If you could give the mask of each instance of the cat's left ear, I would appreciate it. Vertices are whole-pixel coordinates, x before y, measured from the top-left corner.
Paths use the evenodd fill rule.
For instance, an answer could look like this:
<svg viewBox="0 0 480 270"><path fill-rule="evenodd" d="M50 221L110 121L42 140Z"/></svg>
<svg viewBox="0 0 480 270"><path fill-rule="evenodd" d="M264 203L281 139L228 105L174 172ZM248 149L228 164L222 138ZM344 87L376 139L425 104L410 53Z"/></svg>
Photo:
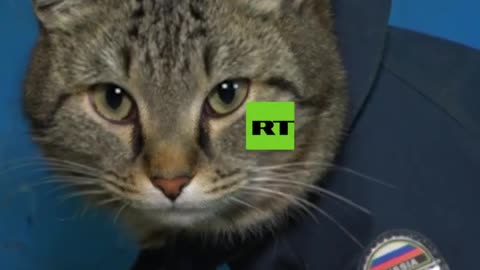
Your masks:
<svg viewBox="0 0 480 270"><path fill-rule="evenodd" d="M79 20L83 18L88 7L89 6L84 3L88 0L33 0L33 3L36 14L41 23L44 28L49 29L64 29L71 25L71 23Z"/></svg>
<svg viewBox="0 0 480 270"><path fill-rule="evenodd" d="M311 19L315 20L326 27L332 27L332 22L330 14L330 0L240 0L252 8L263 13L277 15L280 19L287 15L297 15L302 18Z"/></svg>
<svg viewBox="0 0 480 270"><path fill-rule="evenodd" d="M267 13L277 12L281 10L283 6L284 7L288 7L291 11L295 11L301 8L302 4L308 0L242 0L245 2L250 6L259 11Z"/></svg>

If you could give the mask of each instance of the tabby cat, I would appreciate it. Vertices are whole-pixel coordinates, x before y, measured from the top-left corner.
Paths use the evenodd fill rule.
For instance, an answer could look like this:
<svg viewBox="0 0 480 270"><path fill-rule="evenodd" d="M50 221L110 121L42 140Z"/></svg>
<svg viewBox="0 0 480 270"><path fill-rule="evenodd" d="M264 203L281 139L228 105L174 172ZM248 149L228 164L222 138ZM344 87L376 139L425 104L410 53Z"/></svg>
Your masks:
<svg viewBox="0 0 480 270"><path fill-rule="evenodd" d="M164 239L180 230L208 235L248 233L277 225L293 211L305 209L305 196L325 174L338 148L345 120L347 101L343 68L337 50L328 0L34 0L35 10L41 24L41 34L34 52L26 81L24 107L31 124L32 132L52 170L79 190L88 200L112 209L130 228L143 246L160 245ZM294 151L246 151L245 146L245 103L253 101L292 101L296 103L296 145Z"/></svg>

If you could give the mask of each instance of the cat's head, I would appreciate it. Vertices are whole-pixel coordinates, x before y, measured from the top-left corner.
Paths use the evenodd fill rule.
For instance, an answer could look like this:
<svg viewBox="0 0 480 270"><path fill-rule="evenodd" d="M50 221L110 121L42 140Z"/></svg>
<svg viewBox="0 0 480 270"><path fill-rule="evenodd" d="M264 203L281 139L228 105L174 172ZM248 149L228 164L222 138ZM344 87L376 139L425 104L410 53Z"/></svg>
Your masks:
<svg viewBox="0 0 480 270"><path fill-rule="evenodd" d="M321 0L37 0L33 2L42 26L41 36L28 73L25 95L25 108L35 135L53 169L100 204L108 205L136 216L128 219L151 227L182 228L207 232L242 230L266 221L273 221L290 206L298 207L297 197L301 196L322 176L332 159L341 134L345 111L344 80L333 37L327 4ZM294 151L247 151L245 145L245 104L251 101L292 101L296 103L296 147Z"/></svg>

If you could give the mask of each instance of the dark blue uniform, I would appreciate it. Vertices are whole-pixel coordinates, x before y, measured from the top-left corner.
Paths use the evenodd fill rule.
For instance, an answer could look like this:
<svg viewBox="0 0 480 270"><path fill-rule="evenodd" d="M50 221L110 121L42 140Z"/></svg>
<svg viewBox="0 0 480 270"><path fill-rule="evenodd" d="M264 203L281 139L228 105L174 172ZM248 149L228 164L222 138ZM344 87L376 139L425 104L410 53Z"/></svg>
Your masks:
<svg viewBox="0 0 480 270"><path fill-rule="evenodd" d="M373 215L368 215L328 198L311 199L330 214L366 247L382 233L397 229L416 231L428 237L443 255L453 270L480 269L478 257L480 236L480 52L457 44L388 26L390 2L385 0L337 0L333 3L341 52L348 72L349 90L353 102L349 133L337 162L338 167L331 172L325 183L327 188L371 210ZM202 252L190 243L168 251L160 251L150 256L144 253L140 261L148 262L149 258L157 262L172 259L183 264L171 269L214 269L216 265L226 262L232 270L279 270L283 269L356 270L365 255L365 250L328 218L318 213L319 224L310 218L294 221L273 236L267 236L256 243L240 244L235 247L222 247L217 251ZM384 183L356 175L353 171L360 172Z"/></svg>

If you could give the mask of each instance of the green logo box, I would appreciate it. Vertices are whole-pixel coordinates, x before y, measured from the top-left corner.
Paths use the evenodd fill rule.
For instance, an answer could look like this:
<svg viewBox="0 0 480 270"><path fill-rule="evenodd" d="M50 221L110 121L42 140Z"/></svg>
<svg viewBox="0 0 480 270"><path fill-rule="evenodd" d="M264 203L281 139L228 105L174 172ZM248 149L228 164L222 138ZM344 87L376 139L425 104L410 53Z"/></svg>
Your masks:
<svg viewBox="0 0 480 270"><path fill-rule="evenodd" d="M295 150L295 102L248 102L246 105L246 150Z"/></svg>

